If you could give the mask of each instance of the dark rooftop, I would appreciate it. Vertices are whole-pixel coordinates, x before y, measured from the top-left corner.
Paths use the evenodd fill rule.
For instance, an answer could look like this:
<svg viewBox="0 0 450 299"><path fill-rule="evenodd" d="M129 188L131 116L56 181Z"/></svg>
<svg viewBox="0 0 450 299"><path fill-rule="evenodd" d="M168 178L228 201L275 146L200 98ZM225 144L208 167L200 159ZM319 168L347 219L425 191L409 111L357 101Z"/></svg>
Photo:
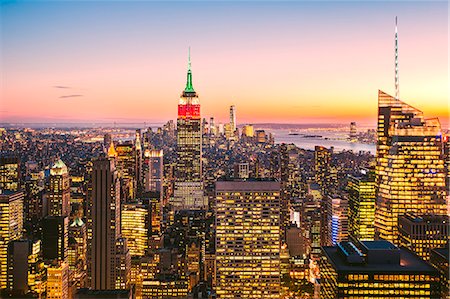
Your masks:
<svg viewBox="0 0 450 299"><path fill-rule="evenodd" d="M364 263L349 263L344 255L340 253L338 246L327 246L321 248L330 262L337 271L344 272L369 273L396 273L419 272L426 272L431 273L436 271L433 267L416 255L405 248L390 249L400 254L399 263L390 263L382 262L378 263L373 261ZM388 250L389 245L385 244L384 241L379 244L368 244L374 249L368 249L378 251L380 248L383 251ZM395 246L388 242L391 246Z"/></svg>

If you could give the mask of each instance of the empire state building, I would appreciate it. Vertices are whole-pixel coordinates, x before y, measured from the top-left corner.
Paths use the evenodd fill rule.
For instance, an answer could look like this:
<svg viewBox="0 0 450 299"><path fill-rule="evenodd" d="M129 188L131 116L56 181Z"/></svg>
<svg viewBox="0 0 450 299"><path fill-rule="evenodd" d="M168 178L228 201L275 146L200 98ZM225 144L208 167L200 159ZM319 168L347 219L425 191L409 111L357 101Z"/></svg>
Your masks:
<svg viewBox="0 0 450 299"><path fill-rule="evenodd" d="M175 210L186 209L202 209L205 205L203 192L202 171L202 165L201 161L202 153L202 136L200 110L200 106L198 96L193 87L190 54L189 55L187 78L186 86L180 97L178 105L177 132L177 162L175 172L175 181L174 196L172 203Z"/></svg>

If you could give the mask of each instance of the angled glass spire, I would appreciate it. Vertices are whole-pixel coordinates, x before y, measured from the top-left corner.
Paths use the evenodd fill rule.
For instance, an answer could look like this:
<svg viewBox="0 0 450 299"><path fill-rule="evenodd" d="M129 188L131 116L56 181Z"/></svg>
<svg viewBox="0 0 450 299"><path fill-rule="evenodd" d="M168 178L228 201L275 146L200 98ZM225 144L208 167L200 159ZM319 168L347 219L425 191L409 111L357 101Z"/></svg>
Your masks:
<svg viewBox="0 0 450 299"><path fill-rule="evenodd" d="M184 92L195 92L194 87L193 89L192 78L191 64L190 53L190 48L189 46L188 62L188 66L187 79L186 86Z"/></svg>

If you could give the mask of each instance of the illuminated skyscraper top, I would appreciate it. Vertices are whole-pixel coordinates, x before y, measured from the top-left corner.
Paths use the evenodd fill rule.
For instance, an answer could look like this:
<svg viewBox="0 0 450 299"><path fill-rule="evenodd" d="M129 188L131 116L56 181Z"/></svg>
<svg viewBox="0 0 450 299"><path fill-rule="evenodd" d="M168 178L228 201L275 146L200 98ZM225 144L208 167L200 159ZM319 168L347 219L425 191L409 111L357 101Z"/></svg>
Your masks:
<svg viewBox="0 0 450 299"><path fill-rule="evenodd" d="M179 100L178 109L178 119L200 119L200 106L197 95L193 87L192 80L192 75L190 54L190 50L189 48L188 65L187 80L185 89L183 91Z"/></svg>

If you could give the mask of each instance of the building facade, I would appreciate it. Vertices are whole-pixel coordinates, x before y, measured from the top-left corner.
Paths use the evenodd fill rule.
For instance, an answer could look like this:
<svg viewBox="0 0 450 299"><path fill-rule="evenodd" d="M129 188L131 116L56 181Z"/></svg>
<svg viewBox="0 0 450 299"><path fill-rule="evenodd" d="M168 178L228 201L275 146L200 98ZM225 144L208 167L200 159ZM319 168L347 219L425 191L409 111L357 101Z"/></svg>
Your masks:
<svg viewBox="0 0 450 299"><path fill-rule="evenodd" d="M280 292L280 183L272 181L217 181L216 186L216 290L218 298L279 298Z"/></svg>
<svg viewBox="0 0 450 299"><path fill-rule="evenodd" d="M398 217L407 212L411 212L419 214L446 214L447 210L446 201L445 176L443 150L443 141L440 123L437 119L425 119L421 111L379 90L378 97L378 134L376 164L377 186L377 199L375 223L378 237L398 243Z"/></svg>

